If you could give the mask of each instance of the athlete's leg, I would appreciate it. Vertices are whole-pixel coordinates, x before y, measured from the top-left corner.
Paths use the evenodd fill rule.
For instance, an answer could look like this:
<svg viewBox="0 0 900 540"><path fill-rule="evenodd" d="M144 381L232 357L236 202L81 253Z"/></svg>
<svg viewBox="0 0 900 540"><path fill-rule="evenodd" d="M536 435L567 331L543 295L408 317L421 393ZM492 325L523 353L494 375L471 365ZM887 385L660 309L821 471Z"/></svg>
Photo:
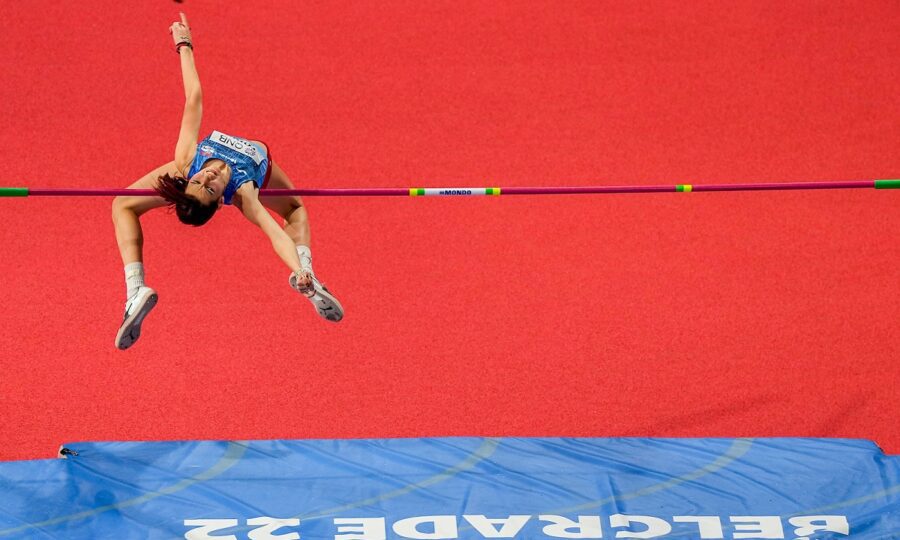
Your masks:
<svg viewBox="0 0 900 540"><path fill-rule="evenodd" d="M313 275L310 247L310 230L308 213L300 197L296 196L280 196L276 197L260 197L260 202L283 218L285 231L294 241L303 268ZM265 187L275 189L290 189L294 187L288 176L273 160L270 165L268 182ZM311 284L312 275L308 276L298 276L300 286L307 287Z"/></svg>
<svg viewBox="0 0 900 540"><path fill-rule="evenodd" d="M128 349L140 336L142 322L156 304L158 297L156 291L144 285L144 273L142 259L143 236L139 219L142 214L151 209L166 205L165 199L158 197L143 197L119 196L114 199L112 206L112 217L121 257L125 266L126 284L127 291L124 318L114 341L118 349ZM174 174L178 172L174 161L155 169L132 184L129 188L142 189L152 188L157 179L164 174Z"/></svg>
<svg viewBox="0 0 900 540"><path fill-rule="evenodd" d="M303 270L307 271L308 275L291 276L291 285L310 299L320 316L334 322L340 321L343 317L343 309L340 303L315 276L312 267L312 258L310 248L310 230L307 210L298 196L289 196L269 197L261 196L260 201L268 208L280 215L285 221L284 229L294 241L297 248ZM270 162L270 177L266 187L274 189L290 189L295 187L284 171L274 162Z"/></svg>
<svg viewBox="0 0 900 540"><path fill-rule="evenodd" d="M127 265L131 263L142 262L143 237L139 217L148 210L166 205L166 201L161 197L118 196L113 200L112 209L112 217L115 228L116 237L123 263ZM167 173L175 175L178 171L177 167L173 161L153 170L132 184L128 188L141 189L151 189L159 177Z"/></svg>
<svg viewBox="0 0 900 540"><path fill-rule="evenodd" d="M271 209L285 220L284 229L297 245L310 246L310 230L307 210L299 196L290 196L268 197L263 196L259 199L266 207ZM294 185L286 174L275 162L270 162L271 174L267 187L274 189L293 189Z"/></svg>

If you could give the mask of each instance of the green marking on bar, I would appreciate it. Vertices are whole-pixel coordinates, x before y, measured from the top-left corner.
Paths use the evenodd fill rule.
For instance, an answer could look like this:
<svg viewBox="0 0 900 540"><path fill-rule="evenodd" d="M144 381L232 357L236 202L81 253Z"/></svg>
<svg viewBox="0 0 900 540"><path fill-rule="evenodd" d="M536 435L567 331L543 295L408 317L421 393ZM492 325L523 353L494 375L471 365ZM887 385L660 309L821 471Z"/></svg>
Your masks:
<svg viewBox="0 0 900 540"><path fill-rule="evenodd" d="M0 187L0 197L28 197L28 188L6 187Z"/></svg>
<svg viewBox="0 0 900 540"><path fill-rule="evenodd" d="M676 191L679 192L691 192L692 190L692 185L676 185Z"/></svg>
<svg viewBox="0 0 900 540"><path fill-rule="evenodd" d="M883 180L875 180L875 189L900 189L900 179L887 179Z"/></svg>

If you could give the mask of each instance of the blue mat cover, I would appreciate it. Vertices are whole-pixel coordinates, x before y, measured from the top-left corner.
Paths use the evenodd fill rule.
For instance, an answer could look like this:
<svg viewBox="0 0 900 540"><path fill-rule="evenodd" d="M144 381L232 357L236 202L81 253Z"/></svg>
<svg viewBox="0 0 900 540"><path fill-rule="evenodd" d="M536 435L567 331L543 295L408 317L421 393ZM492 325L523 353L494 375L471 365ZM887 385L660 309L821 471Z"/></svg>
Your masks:
<svg viewBox="0 0 900 540"><path fill-rule="evenodd" d="M76 453L63 459L0 463L0 539L119 539L342 540L515 538L520 539L577 538L780 539L900 539L900 457L885 456L873 443L861 440L783 438L765 439L431 438L427 439L256 441L246 442L121 442L65 444Z"/></svg>

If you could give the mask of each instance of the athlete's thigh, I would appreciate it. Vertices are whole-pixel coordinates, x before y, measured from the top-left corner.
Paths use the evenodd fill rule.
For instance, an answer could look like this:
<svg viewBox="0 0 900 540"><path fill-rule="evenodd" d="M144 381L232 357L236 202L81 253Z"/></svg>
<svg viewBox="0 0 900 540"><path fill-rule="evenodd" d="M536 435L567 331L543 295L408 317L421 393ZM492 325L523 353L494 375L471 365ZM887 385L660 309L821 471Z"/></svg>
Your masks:
<svg viewBox="0 0 900 540"><path fill-rule="evenodd" d="M140 214L151 209L164 206L168 203L162 197L132 196L119 196L114 200L114 204L131 208ZM160 166L143 176L128 187L130 189L152 189L155 185L159 177L165 174L173 175L180 174L174 160L170 162Z"/></svg>
<svg viewBox="0 0 900 540"><path fill-rule="evenodd" d="M260 201L266 206L285 218L296 209L302 206L302 201L300 197L296 196L281 196L275 197L261 196ZM273 161L270 162L271 174L268 183L266 187L274 189L291 189L294 187L291 181L284 171Z"/></svg>
<svg viewBox="0 0 900 540"><path fill-rule="evenodd" d="M175 161L172 161L156 168L139 179L129 186L127 187L130 189L152 189L158 178L163 175L169 173L171 176L180 175Z"/></svg>

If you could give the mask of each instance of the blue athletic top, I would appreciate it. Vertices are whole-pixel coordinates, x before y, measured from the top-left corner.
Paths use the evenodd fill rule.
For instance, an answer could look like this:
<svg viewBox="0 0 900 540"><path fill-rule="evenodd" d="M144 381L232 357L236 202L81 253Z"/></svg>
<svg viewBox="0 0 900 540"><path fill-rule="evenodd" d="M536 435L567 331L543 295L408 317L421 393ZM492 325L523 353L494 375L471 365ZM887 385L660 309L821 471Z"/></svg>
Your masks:
<svg viewBox="0 0 900 540"><path fill-rule="evenodd" d="M227 163L231 168L232 174L224 193L224 203L230 205L233 197L238 188L245 183L252 181L258 189L263 187L269 167L269 161L266 149L245 139L228 135L214 130L210 135L198 143L196 154L189 170L188 179L201 170L206 162L212 159L218 159Z"/></svg>

